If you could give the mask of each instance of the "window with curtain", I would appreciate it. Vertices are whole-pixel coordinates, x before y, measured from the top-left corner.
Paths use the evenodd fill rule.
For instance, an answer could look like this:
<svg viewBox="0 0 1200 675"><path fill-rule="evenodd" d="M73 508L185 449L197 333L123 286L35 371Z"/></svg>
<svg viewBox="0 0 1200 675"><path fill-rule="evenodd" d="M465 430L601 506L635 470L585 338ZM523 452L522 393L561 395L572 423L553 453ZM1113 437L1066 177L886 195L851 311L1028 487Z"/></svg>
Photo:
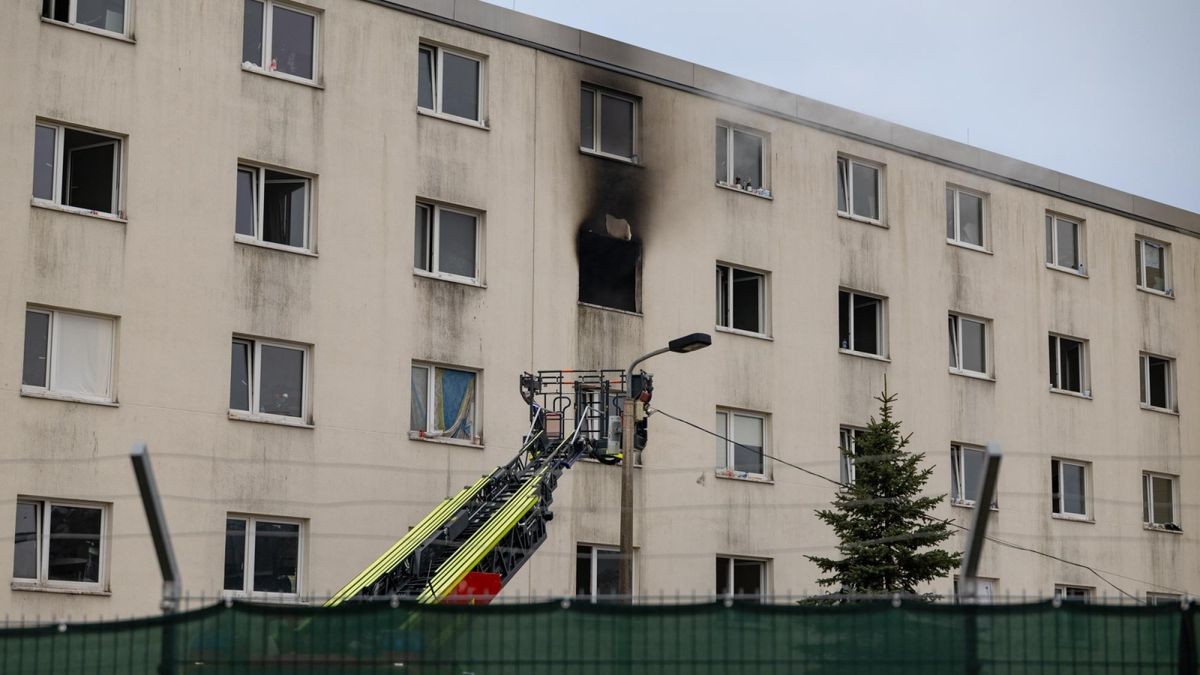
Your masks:
<svg viewBox="0 0 1200 675"><path fill-rule="evenodd" d="M426 364L413 363L411 370L410 430L426 438L449 438L479 443L480 435L476 419L477 400L476 393L478 372Z"/></svg>

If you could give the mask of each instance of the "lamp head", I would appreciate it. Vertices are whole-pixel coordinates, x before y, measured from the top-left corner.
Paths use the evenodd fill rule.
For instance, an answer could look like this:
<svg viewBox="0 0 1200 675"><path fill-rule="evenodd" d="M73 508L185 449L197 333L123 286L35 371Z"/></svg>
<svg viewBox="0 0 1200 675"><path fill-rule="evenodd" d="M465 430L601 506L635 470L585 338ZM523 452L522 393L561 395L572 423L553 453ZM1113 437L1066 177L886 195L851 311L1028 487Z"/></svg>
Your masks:
<svg viewBox="0 0 1200 675"><path fill-rule="evenodd" d="M710 335L706 333L695 333L672 339L668 344L669 351L677 353L686 353L695 351L711 345L712 339Z"/></svg>

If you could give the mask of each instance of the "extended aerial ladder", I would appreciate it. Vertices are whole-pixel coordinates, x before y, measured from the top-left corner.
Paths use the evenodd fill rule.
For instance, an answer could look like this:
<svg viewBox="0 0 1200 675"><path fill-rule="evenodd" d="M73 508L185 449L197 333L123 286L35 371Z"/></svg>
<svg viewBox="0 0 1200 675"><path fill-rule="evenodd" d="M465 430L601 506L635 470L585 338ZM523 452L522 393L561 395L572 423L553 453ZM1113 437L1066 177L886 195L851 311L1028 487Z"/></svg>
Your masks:
<svg viewBox="0 0 1200 675"><path fill-rule="evenodd" d="M554 517L550 507L560 474L585 455L609 464L622 461L621 442L622 406L629 387L623 370L539 371L535 374L525 373L520 378L521 395L529 406L530 428L516 457L440 504L390 548L327 601L326 606L335 606L349 600L383 596L414 598L423 603L441 603L463 590L459 587L471 572L493 575L502 587L524 565L546 538L548 522ZM633 396L647 402L652 388L651 377L643 373L633 377ZM638 424L634 447L645 446L645 426Z"/></svg>

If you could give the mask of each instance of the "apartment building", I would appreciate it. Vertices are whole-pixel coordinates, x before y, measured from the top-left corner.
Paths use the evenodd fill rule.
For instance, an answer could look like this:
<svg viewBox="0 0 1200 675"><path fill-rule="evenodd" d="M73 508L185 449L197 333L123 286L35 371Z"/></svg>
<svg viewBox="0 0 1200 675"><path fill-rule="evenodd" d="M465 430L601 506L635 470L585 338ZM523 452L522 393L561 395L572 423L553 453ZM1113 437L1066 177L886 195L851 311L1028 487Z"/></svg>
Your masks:
<svg viewBox="0 0 1200 675"><path fill-rule="evenodd" d="M473 0L162 3L127 0L20 0L0 30L0 75L9 88L0 121L0 293L0 578L0 605L12 613L88 616L155 612L158 572L127 454L135 440L149 443L188 591L294 601L336 590L445 497L514 455L530 420L516 385L523 370L616 367L684 332L713 332L711 349L653 360L655 406L737 441L726 443L658 415L637 478L635 586L642 595L818 591L808 554L830 552L835 538L813 515L837 488L742 446L847 482L855 470L842 454L875 411L885 375L906 428L934 471L930 488L949 496L939 515L970 522L982 447L996 441L1006 452L990 529L997 538L1095 568L1127 593L1159 600L1200 587L1196 489L1200 215ZM548 540L504 592L515 597L614 592L620 469L583 461L562 477ZM980 570L994 594L1119 594L1088 569L1011 547L988 545Z"/></svg>

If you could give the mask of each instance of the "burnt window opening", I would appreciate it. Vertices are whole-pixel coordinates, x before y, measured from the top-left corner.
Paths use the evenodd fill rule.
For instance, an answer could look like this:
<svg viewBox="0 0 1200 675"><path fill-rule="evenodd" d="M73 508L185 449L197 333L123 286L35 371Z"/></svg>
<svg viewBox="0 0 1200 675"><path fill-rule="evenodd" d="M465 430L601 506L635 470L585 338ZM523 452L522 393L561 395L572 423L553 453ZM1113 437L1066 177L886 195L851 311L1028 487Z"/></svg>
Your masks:
<svg viewBox="0 0 1200 675"><path fill-rule="evenodd" d="M579 302L630 312L640 312L640 278L642 247L641 242L633 239L621 239L584 230L579 233L577 253L579 262Z"/></svg>

